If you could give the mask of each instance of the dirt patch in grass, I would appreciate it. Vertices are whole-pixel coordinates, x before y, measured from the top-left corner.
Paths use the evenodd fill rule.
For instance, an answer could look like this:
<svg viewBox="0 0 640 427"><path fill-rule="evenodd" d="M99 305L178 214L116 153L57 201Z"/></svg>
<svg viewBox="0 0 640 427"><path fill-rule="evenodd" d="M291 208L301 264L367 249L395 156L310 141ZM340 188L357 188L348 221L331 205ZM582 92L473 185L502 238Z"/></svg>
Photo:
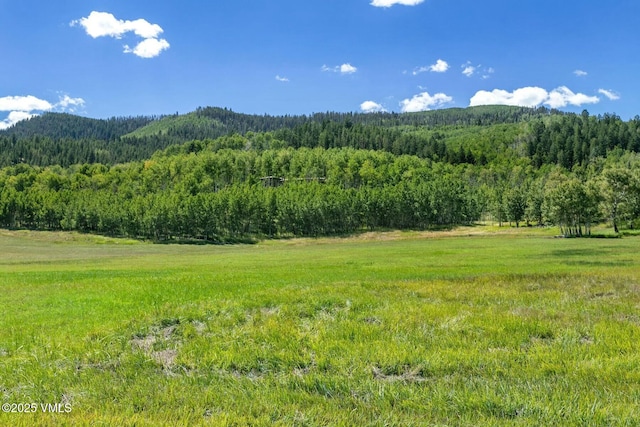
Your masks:
<svg viewBox="0 0 640 427"><path fill-rule="evenodd" d="M179 322L169 322L163 321L160 326L155 326L150 328L150 333L143 335L138 335L133 337L130 342L134 351L141 351L161 366L166 372L170 372L175 365L178 353L177 349L181 344L176 335ZM160 327L168 323L170 323L168 326Z"/></svg>
<svg viewBox="0 0 640 427"><path fill-rule="evenodd" d="M131 340L131 343L134 349L138 349L143 351L146 353L150 353L153 348L153 346L157 340L155 335L148 335L143 337L136 337Z"/></svg>
<svg viewBox="0 0 640 427"><path fill-rule="evenodd" d="M164 369L171 369L175 365L175 361L177 357L178 352L174 349L167 349L159 351L151 352L151 357L158 363L162 365Z"/></svg>
<svg viewBox="0 0 640 427"><path fill-rule="evenodd" d="M411 366L404 367L400 373L395 370L390 371L378 366L372 366L372 372L374 379L383 381L392 382L418 383L427 381L428 379L422 366L410 367Z"/></svg>

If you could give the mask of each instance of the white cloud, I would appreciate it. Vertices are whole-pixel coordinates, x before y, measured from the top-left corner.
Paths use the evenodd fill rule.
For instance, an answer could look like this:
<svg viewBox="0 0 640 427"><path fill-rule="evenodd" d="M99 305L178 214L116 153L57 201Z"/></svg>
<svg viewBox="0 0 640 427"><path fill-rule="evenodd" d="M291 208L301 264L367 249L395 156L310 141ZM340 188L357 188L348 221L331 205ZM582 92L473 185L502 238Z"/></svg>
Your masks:
<svg viewBox="0 0 640 427"><path fill-rule="evenodd" d="M0 130L9 128L20 121L25 120L38 115L38 112L50 111L53 110L71 112L75 112L77 107L82 107L85 102L82 98L72 98L67 95L60 96L58 103L52 104L48 101L40 99L31 95L26 96L8 96L0 98L0 111L9 113L5 119L0 122Z"/></svg>
<svg viewBox="0 0 640 427"><path fill-rule="evenodd" d="M449 68L449 64L445 61L440 59L438 59L435 64L431 65L429 68L431 72L435 72L440 73L446 72Z"/></svg>
<svg viewBox="0 0 640 427"><path fill-rule="evenodd" d="M87 34L94 38L108 36L116 38L121 38L126 32L133 32L140 37L146 39L155 38L164 31L159 25L150 23L144 19L140 19L133 21L125 21L117 19L111 13L92 11L88 17L72 21L70 26L80 25L86 30Z"/></svg>
<svg viewBox="0 0 640 427"><path fill-rule="evenodd" d="M357 70L357 68L348 63L347 63L340 65L340 72L343 74L352 74L356 72Z"/></svg>
<svg viewBox="0 0 640 427"><path fill-rule="evenodd" d="M572 73L579 77L583 77L588 75L588 73L582 70L578 70L580 69L576 70Z"/></svg>
<svg viewBox="0 0 640 427"><path fill-rule="evenodd" d="M132 49L127 45L124 46L124 53L132 53L142 58L152 58L157 56L164 50L168 49L171 45L164 39L160 39L151 38L141 41L136 47Z"/></svg>
<svg viewBox="0 0 640 427"><path fill-rule="evenodd" d="M75 112L77 107L83 107L85 103L84 99L80 98L72 98L67 95L64 95L55 106L56 107L60 108L65 111L70 112Z"/></svg>
<svg viewBox="0 0 640 427"><path fill-rule="evenodd" d="M424 72L429 71L429 67L423 67L425 66L417 68L411 73L415 76Z"/></svg>
<svg viewBox="0 0 640 427"><path fill-rule="evenodd" d="M286 77L282 77L278 75L277 74L275 78L277 81L284 82L289 82L289 79Z"/></svg>
<svg viewBox="0 0 640 427"><path fill-rule="evenodd" d="M470 100L470 106L485 105L506 105L530 107L536 107L544 104L552 108L558 108L565 107L570 104L576 106L597 103L600 99L594 96L590 96L580 93L576 94L564 85L549 92L543 88L537 87L526 87L517 89L512 92L496 89L490 92L482 90L477 92Z"/></svg>
<svg viewBox="0 0 640 427"><path fill-rule="evenodd" d="M434 107L438 107L452 102L453 98L443 93L438 93L432 96L428 92L424 92L407 99L403 100L400 104L402 112L411 112L428 111Z"/></svg>
<svg viewBox="0 0 640 427"><path fill-rule="evenodd" d="M361 111L365 113L386 112L387 110L380 104L373 101L364 101L360 106Z"/></svg>
<svg viewBox="0 0 640 427"><path fill-rule="evenodd" d="M600 89L599 88L598 92L608 98L608 99L613 101L618 100L620 99L620 95L610 90Z"/></svg>
<svg viewBox="0 0 640 427"><path fill-rule="evenodd" d="M475 75L481 74L480 75L482 79L486 79L490 78L495 71L492 67L483 67L479 64L477 65L473 65L470 60L465 63L461 65L462 70L462 74L469 78Z"/></svg>
<svg viewBox="0 0 640 427"><path fill-rule="evenodd" d="M430 71L431 72L436 72L441 73L445 72L449 69L449 65L445 60L438 59L435 64L428 66L424 66L415 68L411 74L415 76L422 73Z"/></svg>
<svg viewBox="0 0 640 427"><path fill-rule="evenodd" d="M527 87L518 89L513 92L509 92L504 90L496 89L491 92L479 90L470 100L470 106L485 105L508 105L532 107L541 105L549 96L547 91L538 87Z"/></svg>
<svg viewBox="0 0 640 427"><path fill-rule="evenodd" d="M126 33L131 32L144 40L136 45L132 50L128 45L124 46L124 53L132 53L143 58L151 58L157 56L163 51L170 47L169 43L164 39L157 38L164 31L159 25L150 23L143 19L139 19L132 21L118 20L112 13L92 11L88 17L72 21L69 25L74 26L78 25L84 28L87 34L93 38L104 37L109 37L120 39Z"/></svg>
<svg viewBox="0 0 640 427"><path fill-rule="evenodd" d="M51 110L54 107L48 101L39 99L30 95L28 96L9 96L0 98L0 111L13 111L28 112L37 110L40 111Z"/></svg>
<svg viewBox="0 0 640 427"><path fill-rule="evenodd" d="M357 68L349 63L346 63L341 65L333 67L328 67L327 65L323 65L321 69L324 72L334 72L344 74L352 74L356 72L357 72Z"/></svg>
<svg viewBox="0 0 640 427"><path fill-rule="evenodd" d="M601 100L595 96L590 96L580 93L575 93L565 86L554 89L549 95L549 99L544 103L552 108L560 108L565 107L570 104L576 106L581 106L585 104L595 104Z"/></svg>
<svg viewBox="0 0 640 427"><path fill-rule="evenodd" d="M372 0L371 5L377 7L383 7L387 8L397 4L402 5L410 6L414 6L422 3L425 0Z"/></svg>
<svg viewBox="0 0 640 427"><path fill-rule="evenodd" d="M468 77L470 77L475 73L476 69L476 67L475 66L467 65L463 65L463 69L462 74L463 74Z"/></svg>

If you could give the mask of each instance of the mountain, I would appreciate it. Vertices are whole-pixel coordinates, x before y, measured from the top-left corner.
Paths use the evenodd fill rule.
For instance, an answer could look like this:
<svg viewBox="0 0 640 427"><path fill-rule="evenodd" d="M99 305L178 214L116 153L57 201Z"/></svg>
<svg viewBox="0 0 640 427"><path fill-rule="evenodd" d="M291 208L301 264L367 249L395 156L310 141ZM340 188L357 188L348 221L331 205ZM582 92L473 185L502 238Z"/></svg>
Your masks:
<svg viewBox="0 0 640 427"><path fill-rule="evenodd" d="M564 235L588 235L591 225L607 219L630 228L640 225L640 117L626 122L614 115L562 114L549 110L497 106L403 114L320 113L309 116L247 115L220 108L203 108L182 116L98 120L52 113L33 119L0 134L0 227L82 231L155 240L241 241L266 236L317 236L383 228L418 229L466 224L482 219L559 225Z"/></svg>
<svg viewBox="0 0 640 427"><path fill-rule="evenodd" d="M586 111L579 115L540 108L535 109L505 106L481 106L466 108L455 108L412 113L346 113L330 112L293 116L279 116L244 114L224 108L206 107L187 114L156 117L127 117L102 120L57 113L49 113L19 123L0 133L0 167L24 163L36 166L59 165L65 167L75 164L90 163L115 164L148 159L157 151L171 148L172 152L195 152L205 148L216 151L223 148L264 150L272 148L339 148L346 147L390 152L396 155L406 154L454 164L467 163L485 164L501 157L529 157L537 168L545 164L561 164L568 169L618 148L635 152L640 151L639 120L624 122L616 115L590 116Z"/></svg>
<svg viewBox="0 0 640 427"><path fill-rule="evenodd" d="M187 114L163 116L116 117L108 119L95 119L63 113L47 113L18 123L12 127L0 132L0 167L24 163L36 166L59 165L65 167L79 163L93 163L114 164L149 158L155 151L193 141L204 141L234 135L260 134L262 140L275 140L274 144L254 142L253 147L259 149L271 146L308 147L352 147L390 151L396 154L412 154L432 158L464 159L470 156L468 146L463 154L459 147L476 134L489 134L482 138L492 143L482 143L490 151L501 148L523 130L515 124L525 123L537 117L545 117L559 113L550 110L502 106L484 106L461 109L457 108L415 113L377 113L373 114L328 112L309 115L292 115L278 116L245 114L218 107L206 107ZM498 139L493 138L491 126L506 125L510 130L498 132ZM456 151L455 155L446 153L449 136ZM238 142L223 141L219 147L237 147ZM494 155L487 152L484 157Z"/></svg>
<svg viewBox="0 0 640 427"><path fill-rule="evenodd" d="M403 126L423 127L489 125L527 121L534 117L546 116L561 113L543 108L534 109L521 107L499 106L479 106L481 107L455 108L414 113L376 113L372 114L327 112L308 115L287 115L283 116L257 115L238 113L226 108L212 107L199 108L193 112L181 115L122 117L115 117L107 119L96 119L64 113L47 113L19 122L10 128L0 131L0 137L5 136L20 138L44 137L54 139L87 139L105 141L112 141L121 137L132 138L142 138L155 136L171 137L174 143L197 139L202 140L236 133L243 134L250 132L269 132L281 129L292 129L307 123L324 123L331 122L370 125L388 128Z"/></svg>
<svg viewBox="0 0 640 427"><path fill-rule="evenodd" d="M14 136L18 138L30 138L35 136L46 137L54 139L92 139L106 141L111 141L120 137L159 119L158 117L148 117L144 116L132 117L116 117L108 119L95 119L64 113L54 113L50 112L17 123L13 126L0 132L0 136Z"/></svg>
<svg viewBox="0 0 640 427"><path fill-rule="evenodd" d="M388 128L400 126L420 126L424 127L449 126L488 125L506 123L518 123L535 117L562 114L557 111L553 111L543 108L534 109L522 107L500 106L481 106L465 108L455 108L414 113L341 113L333 112L317 113L310 115L286 116L254 115L237 113L225 108L212 107L200 108L193 112L183 115L167 116L135 130L124 137L170 136L185 141L197 139L215 138L235 133L242 134L249 132L269 132L281 129L292 129L308 123L317 123L336 122L378 126Z"/></svg>

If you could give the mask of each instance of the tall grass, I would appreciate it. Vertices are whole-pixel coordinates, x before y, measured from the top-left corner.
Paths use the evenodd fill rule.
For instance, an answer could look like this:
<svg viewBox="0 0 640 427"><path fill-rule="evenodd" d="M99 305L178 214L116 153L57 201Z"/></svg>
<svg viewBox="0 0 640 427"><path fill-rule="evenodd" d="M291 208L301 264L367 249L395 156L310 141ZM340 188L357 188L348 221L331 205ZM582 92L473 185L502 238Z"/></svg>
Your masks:
<svg viewBox="0 0 640 427"><path fill-rule="evenodd" d="M403 425L639 425L640 295L637 279L640 262L640 240L633 238L596 240L554 239L544 235L452 236L442 233L388 233L348 239L290 240L248 246L204 247L154 245L112 240L96 243L91 236L0 232L0 403L70 403L72 412L59 414L0 413L0 425Z"/></svg>

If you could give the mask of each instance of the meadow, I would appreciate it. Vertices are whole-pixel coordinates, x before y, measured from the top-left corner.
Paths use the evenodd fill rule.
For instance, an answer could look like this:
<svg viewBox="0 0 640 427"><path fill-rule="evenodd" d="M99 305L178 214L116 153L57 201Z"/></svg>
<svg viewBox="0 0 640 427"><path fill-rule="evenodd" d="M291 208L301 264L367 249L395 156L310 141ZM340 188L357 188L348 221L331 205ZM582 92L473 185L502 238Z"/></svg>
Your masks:
<svg viewBox="0 0 640 427"><path fill-rule="evenodd" d="M0 426L79 425L194 426L202 425L257 426L411 426L640 425L640 239L554 239L557 229L499 229L467 226L453 231L368 233L347 238L273 240L251 245L164 245L72 233L0 231L0 404L61 404L62 413L0 412Z"/></svg>

